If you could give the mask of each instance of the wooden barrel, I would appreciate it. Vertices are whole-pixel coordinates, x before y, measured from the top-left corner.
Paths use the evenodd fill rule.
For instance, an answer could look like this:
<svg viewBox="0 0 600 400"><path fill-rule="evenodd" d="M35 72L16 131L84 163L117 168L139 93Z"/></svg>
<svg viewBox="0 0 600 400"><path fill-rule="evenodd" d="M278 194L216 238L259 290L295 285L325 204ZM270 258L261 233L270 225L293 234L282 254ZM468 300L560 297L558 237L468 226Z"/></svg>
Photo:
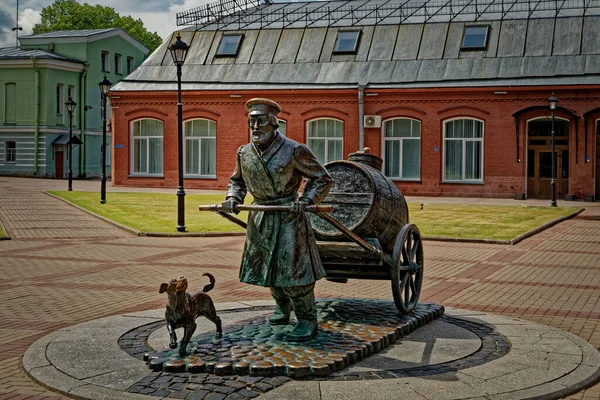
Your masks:
<svg viewBox="0 0 600 400"><path fill-rule="evenodd" d="M392 254L397 235L401 228L409 222L408 208L403 195L390 179L381 172L382 159L377 156L362 152L350 154L348 161L334 161L325 165L334 182L332 189L321 204L334 206L335 211L328 213L350 230L363 238L377 238L384 252ZM347 240L341 232L330 224L317 216L312 214L311 222L316 235L319 240Z"/></svg>

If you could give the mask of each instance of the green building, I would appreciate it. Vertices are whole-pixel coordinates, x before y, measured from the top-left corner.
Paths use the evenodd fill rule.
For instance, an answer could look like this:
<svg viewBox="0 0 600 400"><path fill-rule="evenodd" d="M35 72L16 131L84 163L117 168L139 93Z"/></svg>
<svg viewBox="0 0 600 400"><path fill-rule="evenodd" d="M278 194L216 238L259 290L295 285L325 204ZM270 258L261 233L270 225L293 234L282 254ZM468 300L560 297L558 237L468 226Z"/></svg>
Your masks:
<svg viewBox="0 0 600 400"><path fill-rule="evenodd" d="M72 172L74 177L99 176L101 172L102 137L101 96L98 84L105 76L113 83L118 82L138 67L146 57L149 50L119 28L89 30L61 31L19 37L20 47L0 48L0 175L46 176L60 178L67 177L70 119L65 104L70 97L77 103L72 122ZM110 175L112 134L110 122L107 122L107 175ZM110 120L110 107L107 108L107 120Z"/></svg>

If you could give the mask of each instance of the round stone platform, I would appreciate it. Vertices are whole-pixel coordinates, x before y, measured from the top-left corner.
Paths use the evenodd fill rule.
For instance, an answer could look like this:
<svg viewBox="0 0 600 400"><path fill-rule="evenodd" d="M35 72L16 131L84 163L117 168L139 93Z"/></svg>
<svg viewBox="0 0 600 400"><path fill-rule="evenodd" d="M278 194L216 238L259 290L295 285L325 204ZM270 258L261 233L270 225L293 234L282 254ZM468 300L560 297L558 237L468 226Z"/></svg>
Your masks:
<svg viewBox="0 0 600 400"><path fill-rule="evenodd" d="M260 396L269 399L408 399L495 399L558 398L578 391L594 383L600 376L600 353L588 343L573 335L550 327L512 318L471 311L448 309L443 317L436 319L429 314L440 317L442 308L433 304L421 305L416 323L395 319L392 311L382 321L376 310L395 310L392 302L371 300L363 302L369 305L362 326L354 325L356 321L340 321L335 309L349 307L360 314L356 299L340 299L331 307L332 300L323 300L320 304L322 322L324 309L333 314L324 327L333 338L316 358L307 357L316 344L298 344L299 355L274 343L262 322L273 310L272 302L221 303L216 306L223 322L224 340L213 342L214 324L199 317L197 335L189 349L203 364L201 369L180 372L152 371L143 359L145 353L164 349L169 340L163 319L164 309L109 317L62 329L39 340L30 347L23 357L23 367L31 377L48 388L74 397L88 399L142 399L175 398L216 400L223 399L241 400ZM291 379L285 372L297 355L305 365L316 360L328 365L327 373L313 373L301 379ZM267 351L269 360L247 359L248 367L255 361L270 361L270 366L260 374L242 369L235 371L233 354L244 358L255 356ZM289 357L287 366L276 373L273 359L282 360L282 354ZM219 361L229 365L223 370L214 370ZM258 344L248 339L262 335ZM339 361L327 364L328 356ZM376 341L373 332L377 332L381 339ZM332 334L346 334L342 339Z"/></svg>

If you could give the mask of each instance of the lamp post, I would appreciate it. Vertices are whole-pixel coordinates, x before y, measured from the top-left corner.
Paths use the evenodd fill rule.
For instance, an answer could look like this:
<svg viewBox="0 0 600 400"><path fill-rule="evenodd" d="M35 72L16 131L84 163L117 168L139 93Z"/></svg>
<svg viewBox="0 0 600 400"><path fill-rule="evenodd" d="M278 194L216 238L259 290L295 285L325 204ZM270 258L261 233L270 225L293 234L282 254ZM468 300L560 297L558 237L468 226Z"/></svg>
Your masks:
<svg viewBox="0 0 600 400"><path fill-rule="evenodd" d="M69 117L69 133L68 150L69 148L68 155L69 160L68 171L68 191L72 191L72 134L73 118L73 114L77 105L78 104L69 97L67 102L65 103L68 111Z"/></svg>
<svg viewBox="0 0 600 400"><path fill-rule="evenodd" d="M101 92L102 122L102 147L101 151L102 161L101 184L101 196L100 203L105 205L106 201L106 111L107 95L109 91L111 86L111 82L107 80L106 74L104 75L104 79L98 83Z"/></svg>
<svg viewBox="0 0 600 400"><path fill-rule="evenodd" d="M176 228L178 232L185 232L186 228L185 223L185 196L183 176L183 139L182 110L181 87L181 72L189 47L186 43L181 40L181 36L178 34L176 42L169 47L170 53L177 68L178 96L178 112L177 116L178 120L178 175L179 181L177 193L178 198L177 213L178 224Z"/></svg>
<svg viewBox="0 0 600 400"><path fill-rule="evenodd" d="M551 111L551 144L552 160L551 169L552 167L551 175L552 173L551 184L552 194L551 207L557 207L556 194L556 166L555 143L555 110L557 106L558 101L553 92L548 100L549 107Z"/></svg>

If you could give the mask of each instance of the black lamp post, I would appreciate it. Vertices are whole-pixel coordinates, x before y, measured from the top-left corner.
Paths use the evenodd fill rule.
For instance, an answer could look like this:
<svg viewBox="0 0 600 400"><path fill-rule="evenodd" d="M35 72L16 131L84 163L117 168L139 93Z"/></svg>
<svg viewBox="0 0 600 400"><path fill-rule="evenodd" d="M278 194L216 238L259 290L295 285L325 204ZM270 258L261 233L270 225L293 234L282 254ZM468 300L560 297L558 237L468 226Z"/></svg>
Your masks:
<svg viewBox="0 0 600 400"><path fill-rule="evenodd" d="M65 103L68 111L69 117L69 133L68 150L69 148L68 155L69 160L68 173L68 191L72 191L72 136L73 118L73 114L77 105L78 104L69 97L67 102Z"/></svg>
<svg viewBox="0 0 600 400"><path fill-rule="evenodd" d="M178 95L178 116L178 175L179 181L177 193L178 198L177 213L178 224L176 228L178 232L185 232L186 228L185 223L185 203L184 198L185 196L183 174L183 139L182 110L181 87L181 70L185 60L189 46L181 40L181 36L178 34L176 42L169 47L170 52L174 62L177 67Z"/></svg>
<svg viewBox="0 0 600 400"><path fill-rule="evenodd" d="M555 143L555 111L558 101L553 92L548 100L549 106L551 113L551 140L552 162L551 167L552 169L551 174L552 172L551 184L552 194L551 207L557 207L556 194L556 166Z"/></svg>
<svg viewBox="0 0 600 400"><path fill-rule="evenodd" d="M101 151L102 161L101 184L101 204L106 204L106 111L107 95L109 91L111 86L111 82L107 80L106 74L104 75L104 79L98 83L101 93L102 121L102 147Z"/></svg>

